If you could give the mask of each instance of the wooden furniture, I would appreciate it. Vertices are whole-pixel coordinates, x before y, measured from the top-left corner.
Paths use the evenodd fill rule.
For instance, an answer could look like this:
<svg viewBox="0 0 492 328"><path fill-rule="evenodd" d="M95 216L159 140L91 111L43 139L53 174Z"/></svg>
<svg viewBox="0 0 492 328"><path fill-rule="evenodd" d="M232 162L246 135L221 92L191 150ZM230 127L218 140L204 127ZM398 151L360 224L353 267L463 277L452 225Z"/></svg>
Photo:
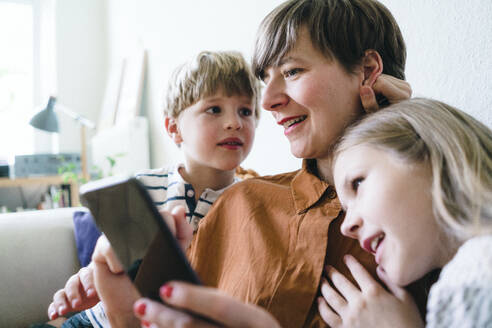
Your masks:
<svg viewBox="0 0 492 328"><path fill-rule="evenodd" d="M24 177L12 179L8 178L0 178L0 188L11 187L20 187L32 185L70 185L70 202L71 206L79 206L80 202L79 201L78 184L75 182L64 182L62 176L41 176L39 177Z"/></svg>

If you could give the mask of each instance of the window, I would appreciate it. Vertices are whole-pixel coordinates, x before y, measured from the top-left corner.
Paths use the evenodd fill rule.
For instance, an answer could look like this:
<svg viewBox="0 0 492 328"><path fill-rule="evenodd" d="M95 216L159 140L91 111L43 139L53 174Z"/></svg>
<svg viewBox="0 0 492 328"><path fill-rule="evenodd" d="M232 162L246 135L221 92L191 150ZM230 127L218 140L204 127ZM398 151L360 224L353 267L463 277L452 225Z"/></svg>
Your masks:
<svg viewBox="0 0 492 328"><path fill-rule="evenodd" d="M29 120L36 113L33 107L45 105L49 95L56 93L55 36L55 0L0 0L0 55L0 161L6 160L13 165L15 155L28 154L35 152L51 152L57 145L57 138L51 134L33 129L29 124Z"/></svg>
<svg viewBox="0 0 492 328"><path fill-rule="evenodd" d="M33 89L34 82L33 65L34 61L33 18L33 6L31 1L9 1L1 0L0 5L0 43L2 51L0 53L0 158L12 162L16 154L33 153L33 130L28 123L30 118L33 114Z"/></svg>

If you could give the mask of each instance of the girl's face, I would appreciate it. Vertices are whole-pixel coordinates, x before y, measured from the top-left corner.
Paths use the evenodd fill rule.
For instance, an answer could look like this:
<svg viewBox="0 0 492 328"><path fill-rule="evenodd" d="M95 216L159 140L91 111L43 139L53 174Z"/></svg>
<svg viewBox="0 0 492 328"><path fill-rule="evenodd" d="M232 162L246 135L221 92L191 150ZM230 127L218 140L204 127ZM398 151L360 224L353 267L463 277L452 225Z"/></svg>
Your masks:
<svg viewBox="0 0 492 328"><path fill-rule="evenodd" d="M442 244L441 233L433 214L431 192L431 170L426 164L407 164L390 153L367 145L359 145L348 149L340 154L334 164L334 180L338 195L346 214L341 230L344 235L359 240L361 247L373 254L378 265L378 274L387 276L389 280L403 287L420 278L432 270L445 264Z"/></svg>
<svg viewBox="0 0 492 328"><path fill-rule="evenodd" d="M263 81L265 85L262 101L264 109L271 111L277 123L284 127L284 132L290 143L292 154L299 158L307 158L324 159L329 157L331 147L346 126L362 113L362 107L359 94L359 88L364 77L362 71L358 74L348 74L336 60L331 60L313 47L307 28L300 28L298 39L293 49L282 58L278 66L273 66L265 68Z"/></svg>

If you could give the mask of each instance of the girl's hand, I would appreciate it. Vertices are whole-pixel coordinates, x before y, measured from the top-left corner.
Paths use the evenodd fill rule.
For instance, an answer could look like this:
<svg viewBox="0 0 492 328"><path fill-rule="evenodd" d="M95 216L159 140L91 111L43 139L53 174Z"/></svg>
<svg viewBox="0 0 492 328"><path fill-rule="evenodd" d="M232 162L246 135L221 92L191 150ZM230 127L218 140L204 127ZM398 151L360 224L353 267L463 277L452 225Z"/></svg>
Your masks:
<svg viewBox="0 0 492 328"><path fill-rule="evenodd" d="M105 313L109 320L112 327L139 327L139 322L132 312L133 303L140 297L140 295L131 281L124 271L122 264L118 259L106 237L103 234L98 240L92 257L95 287L100 298L104 305Z"/></svg>
<svg viewBox="0 0 492 328"><path fill-rule="evenodd" d="M57 291L53 297L53 301L48 308L48 315L51 321L70 312L85 310L93 306L99 302L99 299L96 292L93 280L93 266L92 262L89 266L81 268L78 273L71 276L68 280L64 288Z"/></svg>
<svg viewBox="0 0 492 328"><path fill-rule="evenodd" d="M381 74L376 80L373 85L369 85L365 84L360 87L360 94L361 100L364 110L368 113L374 112L380 109L382 106L396 103L410 98L412 93L411 87L409 83L389 75ZM381 97L379 103L376 96ZM380 104L381 100L385 102Z"/></svg>
<svg viewBox="0 0 492 328"><path fill-rule="evenodd" d="M323 297L318 297L318 306L320 314L324 321L332 327L425 327L412 297L404 289L391 283L383 272L378 268L378 276L388 287L391 293L387 291L376 281L372 277L358 261L350 255L345 255L344 261L360 288L354 285L345 277L332 267L327 266L326 270L328 278L335 288L331 287L327 280L323 279L321 290Z"/></svg>
<svg viewBox="0 0 492 328"><path fill-rule="evenodd" d="M243 303L233 298L222 293L216 289L200 286L196 286L180 282L170 282L162 287L160 291L160 295L163 301L174 308L143 298L134 303L134 313L142 322L143 327L215 327L219 326L224 327L258 327L279 328L280 326L272 316L265 310L257 306ZM217 323L209 322L202 320L197 317L181 311L186 310L203 316L209 318Z"/></svg>

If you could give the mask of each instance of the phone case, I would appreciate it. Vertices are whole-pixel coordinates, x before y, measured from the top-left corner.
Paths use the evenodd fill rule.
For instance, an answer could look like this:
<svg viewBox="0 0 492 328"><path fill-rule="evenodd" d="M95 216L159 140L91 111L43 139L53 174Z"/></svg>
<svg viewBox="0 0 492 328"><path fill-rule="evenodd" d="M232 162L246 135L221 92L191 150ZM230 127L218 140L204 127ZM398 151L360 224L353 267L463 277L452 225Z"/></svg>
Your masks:
<svg viewBox="0 0 492 328"><path fill-rule="evenodd" d="M140 293L144 296L160 301L159 289L162 285L171 280L177 280L200 284L200 280L190 265L184 253L155 206L145 188L136 178L106 178L83 185L80 190L82 204L89 208L99 228L106 236L110 242L115 253L127 272L138 270L134 282Z"/></svg>

